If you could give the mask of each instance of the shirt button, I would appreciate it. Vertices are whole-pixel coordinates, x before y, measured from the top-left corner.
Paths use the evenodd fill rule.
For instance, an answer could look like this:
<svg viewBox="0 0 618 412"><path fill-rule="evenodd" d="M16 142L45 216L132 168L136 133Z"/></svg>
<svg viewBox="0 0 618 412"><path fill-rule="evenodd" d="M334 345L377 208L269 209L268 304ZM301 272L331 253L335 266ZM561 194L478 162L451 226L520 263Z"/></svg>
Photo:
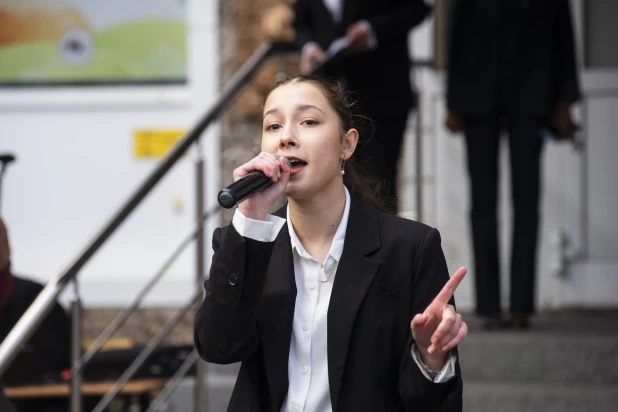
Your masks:
<svg viewBox="0 0 618 412"><path fill-rule="evenodd" d="M305 374L308 372L308 367L304 366L302 369L302 373Z"/></svg>
<svg viewBox="0 0 618 412"><path fill-rule="evenodd" d="M314 283L310 283L309 285L309 289L314 290L316 286Z"/></svg>
<svg viewBox="0 0 618 412"><path fill-rule="evenodd" d="M306 331L310 328L309 327L308 324L304 324L302 327L303 330Z"/></svg>
<svg viewBox="0 0 618 412"><path fill-rule="evenodd" d="M232 273L229 278L229 284L233 286L237 285L238 281L238 276L234 273Z"/></svg>

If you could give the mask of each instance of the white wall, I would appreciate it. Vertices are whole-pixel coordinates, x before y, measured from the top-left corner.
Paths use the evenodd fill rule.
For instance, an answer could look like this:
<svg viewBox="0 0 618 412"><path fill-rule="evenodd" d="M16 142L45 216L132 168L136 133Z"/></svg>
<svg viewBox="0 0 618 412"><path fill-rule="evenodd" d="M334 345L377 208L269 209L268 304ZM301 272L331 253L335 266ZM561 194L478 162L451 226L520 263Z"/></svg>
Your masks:
<svg viewBox="0 0 618 412"><path fill-rule="evenodd" d="M107 220L156 166L155 160L138 160L133 157L133 132L139 128L191 128L217 97L219 80L218 5L217 0L187 0L189 21L188 37L190 85L182 88L119 88L79 90L37 90L31 91L3 90L0 94L0 152L13 152L19 160L7 170L2 183L2 215L9 229L14 271L45 282L63 270L84 248L88 240L100 230ZM141 286L159 267L171 252L192 229L195 212L193 162L191 154L180 162L81 272L81 287L85 305L114 305L129 302ZM176 305L186 301L194 289L194 247L190 247L147 300L150 305ZM216 125L204 133L202 149L207 161L207 202L213 205L220 181L219 135ZM214 222L206 230L208 252Z"/></svg>

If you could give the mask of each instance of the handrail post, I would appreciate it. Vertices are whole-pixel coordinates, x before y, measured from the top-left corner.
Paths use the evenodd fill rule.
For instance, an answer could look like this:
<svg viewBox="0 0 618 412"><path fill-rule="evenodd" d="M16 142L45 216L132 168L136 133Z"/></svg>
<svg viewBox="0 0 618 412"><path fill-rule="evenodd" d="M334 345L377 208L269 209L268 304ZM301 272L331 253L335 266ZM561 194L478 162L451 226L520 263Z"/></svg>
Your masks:
<svg viewBox="0 0 618 412"><path fill-rule="evenodd" d="M71 357L72 361L71 376L71 383L70 387L71 393L70 399L71 407L71 412L82 412L82 396L81 392L82 380L81 353L82 329L82 309L77 276L73 280L74 291L71 302L72 336L71 347Z"/></svg>
<svg viewBox="0 0 618 412"><path fill-rule="evenodd" d="M419 222L423 222L424 215L423 212L423 196L424 182L423 175L424 177L423 168L423 146L422 104L422 93L420 89L417 89L417 105L416 110L417 114L416 119L416 146L415 150L416 160L415 165L416 173L416 218L415 220Z"/></svg>
<svg viewBox="0 0 618 412"><path fill-rule="evenodd" d="M203 289L203 282L205 270L204 253L204 215L205 201L204 197L205 187L204 171L205 167L203 154L199 139L196 144L195 178L196 210L196 222L198 230L196 241L196 287L198 292ZM208 412L208 395L205 380L207 369L206 364L203 360L198 358L196 366L194 393L194 412Z"/></svg>

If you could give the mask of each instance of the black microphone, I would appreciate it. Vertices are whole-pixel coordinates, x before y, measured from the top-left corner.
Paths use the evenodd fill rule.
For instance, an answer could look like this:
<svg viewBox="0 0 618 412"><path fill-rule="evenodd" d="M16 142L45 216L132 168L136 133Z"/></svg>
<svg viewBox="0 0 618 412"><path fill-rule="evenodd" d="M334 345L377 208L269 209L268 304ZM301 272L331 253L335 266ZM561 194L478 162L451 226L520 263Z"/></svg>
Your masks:
<svg viewBox="0 0 618 412"><path fill-rule="evenodd" d="M270 186L274 182L261 171L256 171L250 173L246 176L238 180L220 191L218 195L218 201L221 206L227 209L230 209L254 194L259 192ZM277 158L282 157L284 158L289 168L291 169L291 165L288 159L280 155L275 154Z"/></svg>

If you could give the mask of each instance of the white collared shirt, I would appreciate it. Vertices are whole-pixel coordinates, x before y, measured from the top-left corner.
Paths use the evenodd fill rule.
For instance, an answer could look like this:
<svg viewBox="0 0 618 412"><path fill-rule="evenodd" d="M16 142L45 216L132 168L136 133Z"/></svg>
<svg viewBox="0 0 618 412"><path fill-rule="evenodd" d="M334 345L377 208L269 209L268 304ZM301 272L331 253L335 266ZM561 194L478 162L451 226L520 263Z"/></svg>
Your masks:
<svg viewBox="0 0 618 412"><path fill-rule="evenodd" d="M288 376L289 384L287 396L281 409L282 412L332 412L329 385L327 349L327 314L334 280L343 249L350 208L350 195L345 187L346 203L344 212L323 265L307 252L298 238L289 217L289 206L287 211L287 222L293 253L295 278L297 291L288 364ZM247 218L236 209L232 223L241 236L260 241L274 241L286 220L269 214L266 221L258 221ZM435 382L444 382L454 376L456 357L452 354L440 373L433 379L422 367L414 346L411 354L424 375Z"/></svg>
<svg viewBox="0 0 618 412"><path fill-rule="evenodd" d="M343 10L343 4L344 0L322 0L325 6L330 13L333 19L336 23L340 23L342 18Z"/></svg>

